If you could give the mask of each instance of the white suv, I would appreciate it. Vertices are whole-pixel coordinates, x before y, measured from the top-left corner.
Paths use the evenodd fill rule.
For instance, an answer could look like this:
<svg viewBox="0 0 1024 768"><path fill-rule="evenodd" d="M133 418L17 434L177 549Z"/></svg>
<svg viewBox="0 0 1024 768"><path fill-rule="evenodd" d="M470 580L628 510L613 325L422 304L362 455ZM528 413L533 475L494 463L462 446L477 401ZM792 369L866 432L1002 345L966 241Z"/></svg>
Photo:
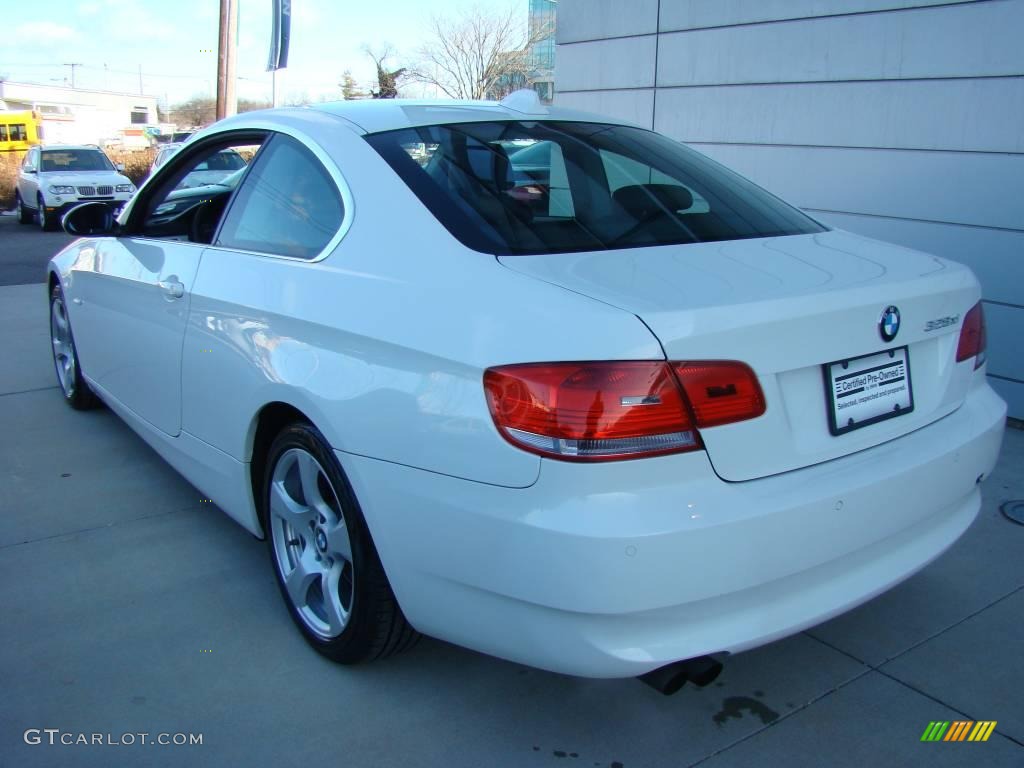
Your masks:
<svg viewBox="0 0 1024 768"><path fill-rule="evenodd" d="M133 195L136 186L118 170L97 146L81 146L61 146L33 147L28 151L20 168L16 191L16 200L20 223L29 225L35 216L43 230L56 229L63 214L76 205L86 202L105 202L118 211Z"/></svg>

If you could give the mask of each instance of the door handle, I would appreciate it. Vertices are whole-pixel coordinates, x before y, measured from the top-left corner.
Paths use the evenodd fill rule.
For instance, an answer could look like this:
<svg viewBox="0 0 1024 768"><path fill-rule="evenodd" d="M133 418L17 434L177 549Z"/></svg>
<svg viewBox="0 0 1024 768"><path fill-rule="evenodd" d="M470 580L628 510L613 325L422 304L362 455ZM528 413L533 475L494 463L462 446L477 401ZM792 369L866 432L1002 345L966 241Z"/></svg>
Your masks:
<svg viewBox="0 0 1024 768"><path fill-rule="evenodd" d="M175 281L160 281L156 284L166 296L173 299L177 299L183 297L184 293L184 287L182 283Z"/></svg>

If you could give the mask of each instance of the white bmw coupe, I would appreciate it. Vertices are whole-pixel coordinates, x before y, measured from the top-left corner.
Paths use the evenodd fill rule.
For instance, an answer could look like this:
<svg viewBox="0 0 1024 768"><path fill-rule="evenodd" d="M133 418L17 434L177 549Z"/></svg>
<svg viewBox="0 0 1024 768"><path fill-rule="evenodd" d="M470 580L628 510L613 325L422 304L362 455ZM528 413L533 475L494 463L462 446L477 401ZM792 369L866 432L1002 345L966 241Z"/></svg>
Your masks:
<svg viewBox="0 0 1024 768"><path fill-rule="evenodd" d="M1007 410L985 378L985 329L978 281L967 268L950 261L829 228L685 146L638 126L553 108L518 93L503 102L367 101L239 114L196 135L146 183L115 221L107 207L86 204L65 215L64 227L77 236L48 266L53 357L64 398L77 409L102 400L207 497L266 544L287 608L309 644L345 664L387 656L424 634L537 667L590 677L642 676L665 693L715 676L717 655L749 649L821 622L886 591L937 557L968 528L980 508L980 484L997 460ZM188 178L213 156L231 150L248 162L219 183L192 185Z"/></svg>

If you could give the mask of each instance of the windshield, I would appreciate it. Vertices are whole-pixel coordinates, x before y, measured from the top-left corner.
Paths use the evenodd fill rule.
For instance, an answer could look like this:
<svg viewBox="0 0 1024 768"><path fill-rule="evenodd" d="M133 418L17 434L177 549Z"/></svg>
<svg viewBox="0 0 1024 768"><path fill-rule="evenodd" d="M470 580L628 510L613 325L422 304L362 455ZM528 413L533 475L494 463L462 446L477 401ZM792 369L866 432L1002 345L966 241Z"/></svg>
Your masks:
<svg viewBox="0 0 1024 768"><path fill-rule="evenodd" d="M512 121L429 126L374 134L365 137L447 229L464 244L479 251L500 254L536 254L743 239L821 232L824 228L798 210L695 151L654 132L632 127L591 123ZM435 147L424 159L423 147Z"/></svg>
<svg viewBox="0 0 1024 768"><path fill-rule="evenodd" d="M110 171L115 170L107 157L100 150L43 150L41 154L41 172L102 171Z"/></svg>

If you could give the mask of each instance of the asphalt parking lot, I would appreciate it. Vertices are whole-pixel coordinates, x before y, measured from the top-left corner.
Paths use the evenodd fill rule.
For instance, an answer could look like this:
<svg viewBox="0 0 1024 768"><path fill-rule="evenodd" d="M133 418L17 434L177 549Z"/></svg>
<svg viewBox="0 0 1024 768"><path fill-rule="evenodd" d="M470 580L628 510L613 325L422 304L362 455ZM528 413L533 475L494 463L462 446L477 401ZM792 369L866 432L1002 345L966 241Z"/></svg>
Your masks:
<svg viewBox="0 0 1024 768"><path fill-rule="evenodd" d="M0 212L0 286L33 283L45 280L46 263L52 255L66 244L72 241L73 237L61 231L53 232L42 232L37 224L20 225L16 216L12 212Z"/></svg>
<svg viewBox="0 0 1024 768"><path fill-rule="evenodd" d="M44 270L46 258L68 238L18 226L12 217L0 220L0 417L0 617L0 766L230 765L463 766L708 766L1024 766L1024 661L1021 657L1024 604L1024 529L1003 518L997 507L1006 499L1024 499L1024 432L1009 429L999 465L984 484L985 504L977 522L947 554L903 585L850 613L789 639L729 659L717 683L666 698L636 681L583 680L530 669L426 639L405 655L366 667L344 668L327 662L302 643L276 590L264 546L209 504L108 410L74 413L61 402L49 355ZM73 734L202 734L202 745L67 745L25 744L26 729L54 729ZM930 721L998 720L993 736L985 743L921 743Z"/></svg>

